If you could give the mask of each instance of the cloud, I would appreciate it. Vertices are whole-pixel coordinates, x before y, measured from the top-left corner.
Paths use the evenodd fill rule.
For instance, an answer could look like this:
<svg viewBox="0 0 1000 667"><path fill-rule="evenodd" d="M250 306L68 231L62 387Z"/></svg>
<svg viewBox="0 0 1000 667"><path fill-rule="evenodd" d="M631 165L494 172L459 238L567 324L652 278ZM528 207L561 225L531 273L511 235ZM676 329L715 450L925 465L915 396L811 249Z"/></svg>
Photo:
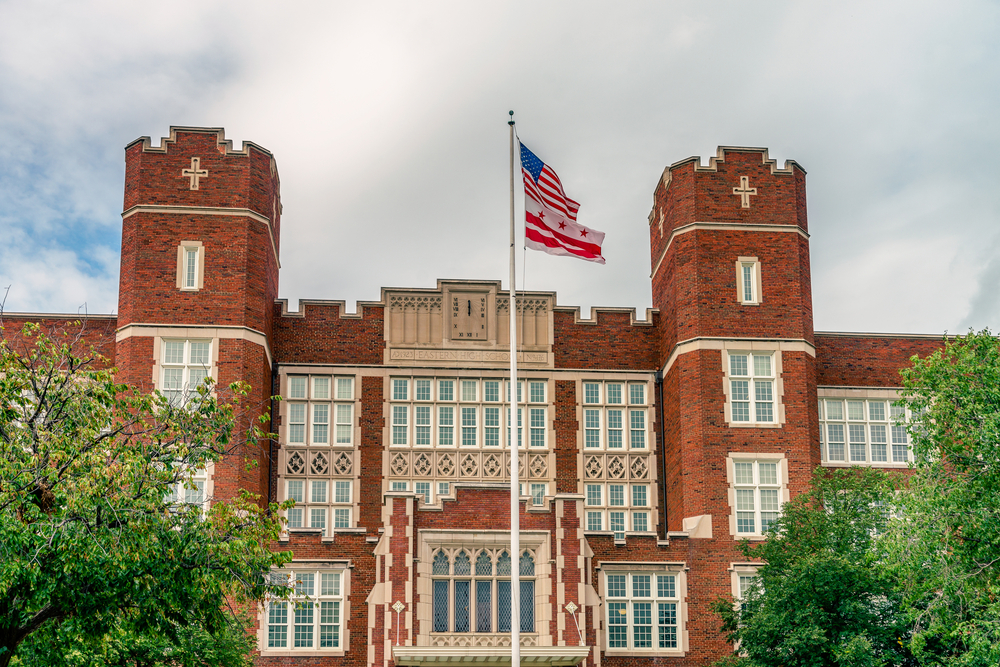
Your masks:
<svg viewBox="0 0 1000 667"><path fill-rule="evenodd" d="M767 145L779 162L792 157L808 168L816 326L825 329L942 331L956 324L1000 326L1000 318L987 286L996 269L989 245L1000 209L994 193L1000 170L990 158L1000 146L1000 44L996 39L1000 7L988 2L932 3L628 3L349 3L181 2L168 6L89 1L73 3L0 3L0 226L19 241L22 275L14 276L9 249L0 273L24 284L24 309L75 309L82 300L115 303L107 294L116 279L117 262L93 259L117 251L124 145L140 135L163 136L171 125L224 125L230 138L257 142L276 153L283 187L282 297L376 300L381 286L433 286L437 278L507 279L508 172L506 110L516 109L520 137L558 170L569 193L582 202L581 221L607 233L605 267L529 253L524 267L528 289L555 290L564 305L651 305L646 217L663 166L691 155L713 156L717 145ZM62 282L35 273L29 263L55 255L71 271Z"/></svg>

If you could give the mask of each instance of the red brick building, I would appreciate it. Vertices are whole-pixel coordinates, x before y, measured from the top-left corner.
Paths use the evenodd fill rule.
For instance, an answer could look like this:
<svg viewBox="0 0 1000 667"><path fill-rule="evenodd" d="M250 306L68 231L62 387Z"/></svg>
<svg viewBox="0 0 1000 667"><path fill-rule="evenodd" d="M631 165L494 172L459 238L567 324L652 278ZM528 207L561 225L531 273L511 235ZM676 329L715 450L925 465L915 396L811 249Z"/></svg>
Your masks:
<svg viewBox="0 0 1000 667"><path fill-rule="evenodd" d="M618 667L659 664L704 665L731 651L709 606L720 596L738 596L755 566L741 561L736 542L758 539L786 500L803 490L816 466L866 465L905 469L910 454L894 400L901 366L939 346L937 337L814 332L804 170L792 161L779 168L763 148L722 148L705 166L694 156L664 169L649 218L653 310L594 309L589 321L545 291L518 296L519 363L517 436L522 487L520 554L509 550L509 299L498 281L447 281L423 288L384 288L379 302L360 303L352 314L339 301L303 301L295 313L278 296L281 203L277 164L268 150L249 142L236 151L219 128L174 128L157 148L145 137L127 146L119 315L88 317L88 333L132 383L182 400L187 387L209 374L223 385L239 378L253 384L255 403L272 414L278 442L236 454L200 477L208 503L246 488L272 500L296 499L281 548L295 551L290 571L311 606L273 605L259 615L259 664L387 666L509 662L510 624L520 622L524 663ZM510 618L511 571L521 572L522 618ZM21 319L54 322L69 316L6 314L8 326ZM252 473L243 464L249 457L260 463Z"/></svg>

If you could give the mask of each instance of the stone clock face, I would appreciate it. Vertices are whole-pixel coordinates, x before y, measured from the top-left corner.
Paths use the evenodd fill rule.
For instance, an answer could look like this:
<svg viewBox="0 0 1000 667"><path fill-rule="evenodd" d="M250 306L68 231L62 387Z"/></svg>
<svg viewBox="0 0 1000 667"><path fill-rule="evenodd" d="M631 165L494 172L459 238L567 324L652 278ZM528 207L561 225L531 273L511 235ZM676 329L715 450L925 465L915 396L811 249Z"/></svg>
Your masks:
<svg viewBox="0 0 1000 667"><path fill-rule="evenodd" d="M484 340L488 339L487 320L486 295L481 293L452 293L451 298L451 340Z"/></svg>

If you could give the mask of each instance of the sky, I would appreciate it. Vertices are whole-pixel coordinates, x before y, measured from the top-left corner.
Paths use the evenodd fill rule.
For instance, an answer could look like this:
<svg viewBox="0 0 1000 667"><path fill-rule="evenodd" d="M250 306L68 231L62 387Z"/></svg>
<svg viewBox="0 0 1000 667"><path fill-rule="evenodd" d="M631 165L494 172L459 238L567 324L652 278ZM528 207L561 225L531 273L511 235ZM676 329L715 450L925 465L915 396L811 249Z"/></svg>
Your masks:
<svg viewBox="0 0 1000 667"><path fill-rule="evenodd" d="M665 166L696 154L706 163L720 145L767 147L780 165L791 158L806 168L815 327L821 331L956 333L1000 325L1000 2L710 2L175 2L165 3L0 0L0 294L7 312L112 313L117 307L125 144L148 135L157 146L172 125L222 127L238 149L245 139L268 148L276 157L283 189L280 295L294 311L299 299L376 301L382 287L434 288L438 279L500 280L508 288L509 183L507 110L514 110L520 139L559 173L568 194L581 203L579 223L605 232L605 265L518 251L518 288L556 292L559 305L634 307L641 319L651 305L648 223L653 191Z"/></svg>

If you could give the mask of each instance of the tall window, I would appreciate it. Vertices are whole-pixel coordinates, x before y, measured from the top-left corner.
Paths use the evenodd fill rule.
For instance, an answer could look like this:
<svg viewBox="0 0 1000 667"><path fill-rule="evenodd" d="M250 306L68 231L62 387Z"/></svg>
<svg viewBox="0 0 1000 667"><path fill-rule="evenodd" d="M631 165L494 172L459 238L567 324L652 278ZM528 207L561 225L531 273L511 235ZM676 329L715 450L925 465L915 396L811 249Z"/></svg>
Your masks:
<svg viewBox="0 0 1000 667"><path fill-rule="evenodd" d="M879 399L821 398L818 407L822 455L823 463L859 465L906 465L911 458L908 434L906 429L907 415L904 406L893 405L888 398Z"/></svg>
<svg viewBox="0 0 1000 667"><path fill-rule="evenodd" d="M195 291L203 288L204 278L204 247L200 241L183 241L177 249L177 268L176 287L185 291Z"/></svg>
<svg viewBox="0 0 1000 667"><path fill-rule="evenodd" d="M341 648L343 597L343 570L304 570L296 569L291 571L282 571L276 574L294 590L290 600L274 600L268 603L267 611L266 636L263 649L317 650Z"/></svg>
<svg viewBox="0 0 1000 667"><path fill-rule="evenodd" d="M514 566L519 567L521 609L520 632L535 633L535 562L532 550L524 550L515 565L508 549L459 549L439 549L434 554L432 562L432 631L436 633L507 633L511 631L511 573Z"/></svg>
<svg viewBox="0 0 1000 667"><path fill-rule="evenodd" d="M731 422L735 424L772 424L776 422L775 380L775 359L773 353L730 352L728 356L729 394Z"/></svg>
<svg viewBox="0 0 1000 667"><path fill-rule="evenodd" d="M738 301L745 305L757 305L761 303L760 272L760 263L756 257L739 257L736 263L737 291Z"/></svg>
<svg viewBox="0 0 1000 667"><path fill-rule="evenodd" d="M648 448L647 395L647 384L641 383L584 381L582 385L584 440L584 448L592 450L644 450Z"/></svg>
<svg viewBox="0 0 1000 667"><path fill-rule="evenodd" d="M778 461L742 460L736 459L732 461L733 467L733 484L735 503L735 531L737 535L759 535L764 533L779 516L781 507L781 498L783 486Z"/></svg>
<svg viewBox="0 0 1000 667"><path fill-rule="evenodd" d="M184 479L171 485L165 499L167 503L178 506L183 505L190 505L200 507L203 511L207 511L210 500L207 493L208 477L206 469L199 469Z"/></svg>
<svg viewBox="0 0 1000 667"><path fill-rule="evenodd" d="M679 649L680 619L680 572L630 572L608 571L605 575L605 601L608 650L671 651Z"/></svg>
<svg viewBox="0 0 1000 667"><path fill-rule="evenodd" d="M613 531L615 539L625 539L625 531L644 532L651 531L649 484L602 483L586 483L585 490L586 531Z"/></svg>
<svg viewBox="0 0 1000 667"><path fill-rule="evenodd" d="M287 375L284 397L287 401L287 420L286 445L300 445L323 446L333 445L350 446L353 441L353 378L312 375Z"/></svg>
<svg viewBox="0 0 1000 667"><path fill-rule="evenodd" d="M194 394L199 386L211 373L212 363L211 340L168 340L162 340L160 392L175 406L184 405Z"/></svg>

